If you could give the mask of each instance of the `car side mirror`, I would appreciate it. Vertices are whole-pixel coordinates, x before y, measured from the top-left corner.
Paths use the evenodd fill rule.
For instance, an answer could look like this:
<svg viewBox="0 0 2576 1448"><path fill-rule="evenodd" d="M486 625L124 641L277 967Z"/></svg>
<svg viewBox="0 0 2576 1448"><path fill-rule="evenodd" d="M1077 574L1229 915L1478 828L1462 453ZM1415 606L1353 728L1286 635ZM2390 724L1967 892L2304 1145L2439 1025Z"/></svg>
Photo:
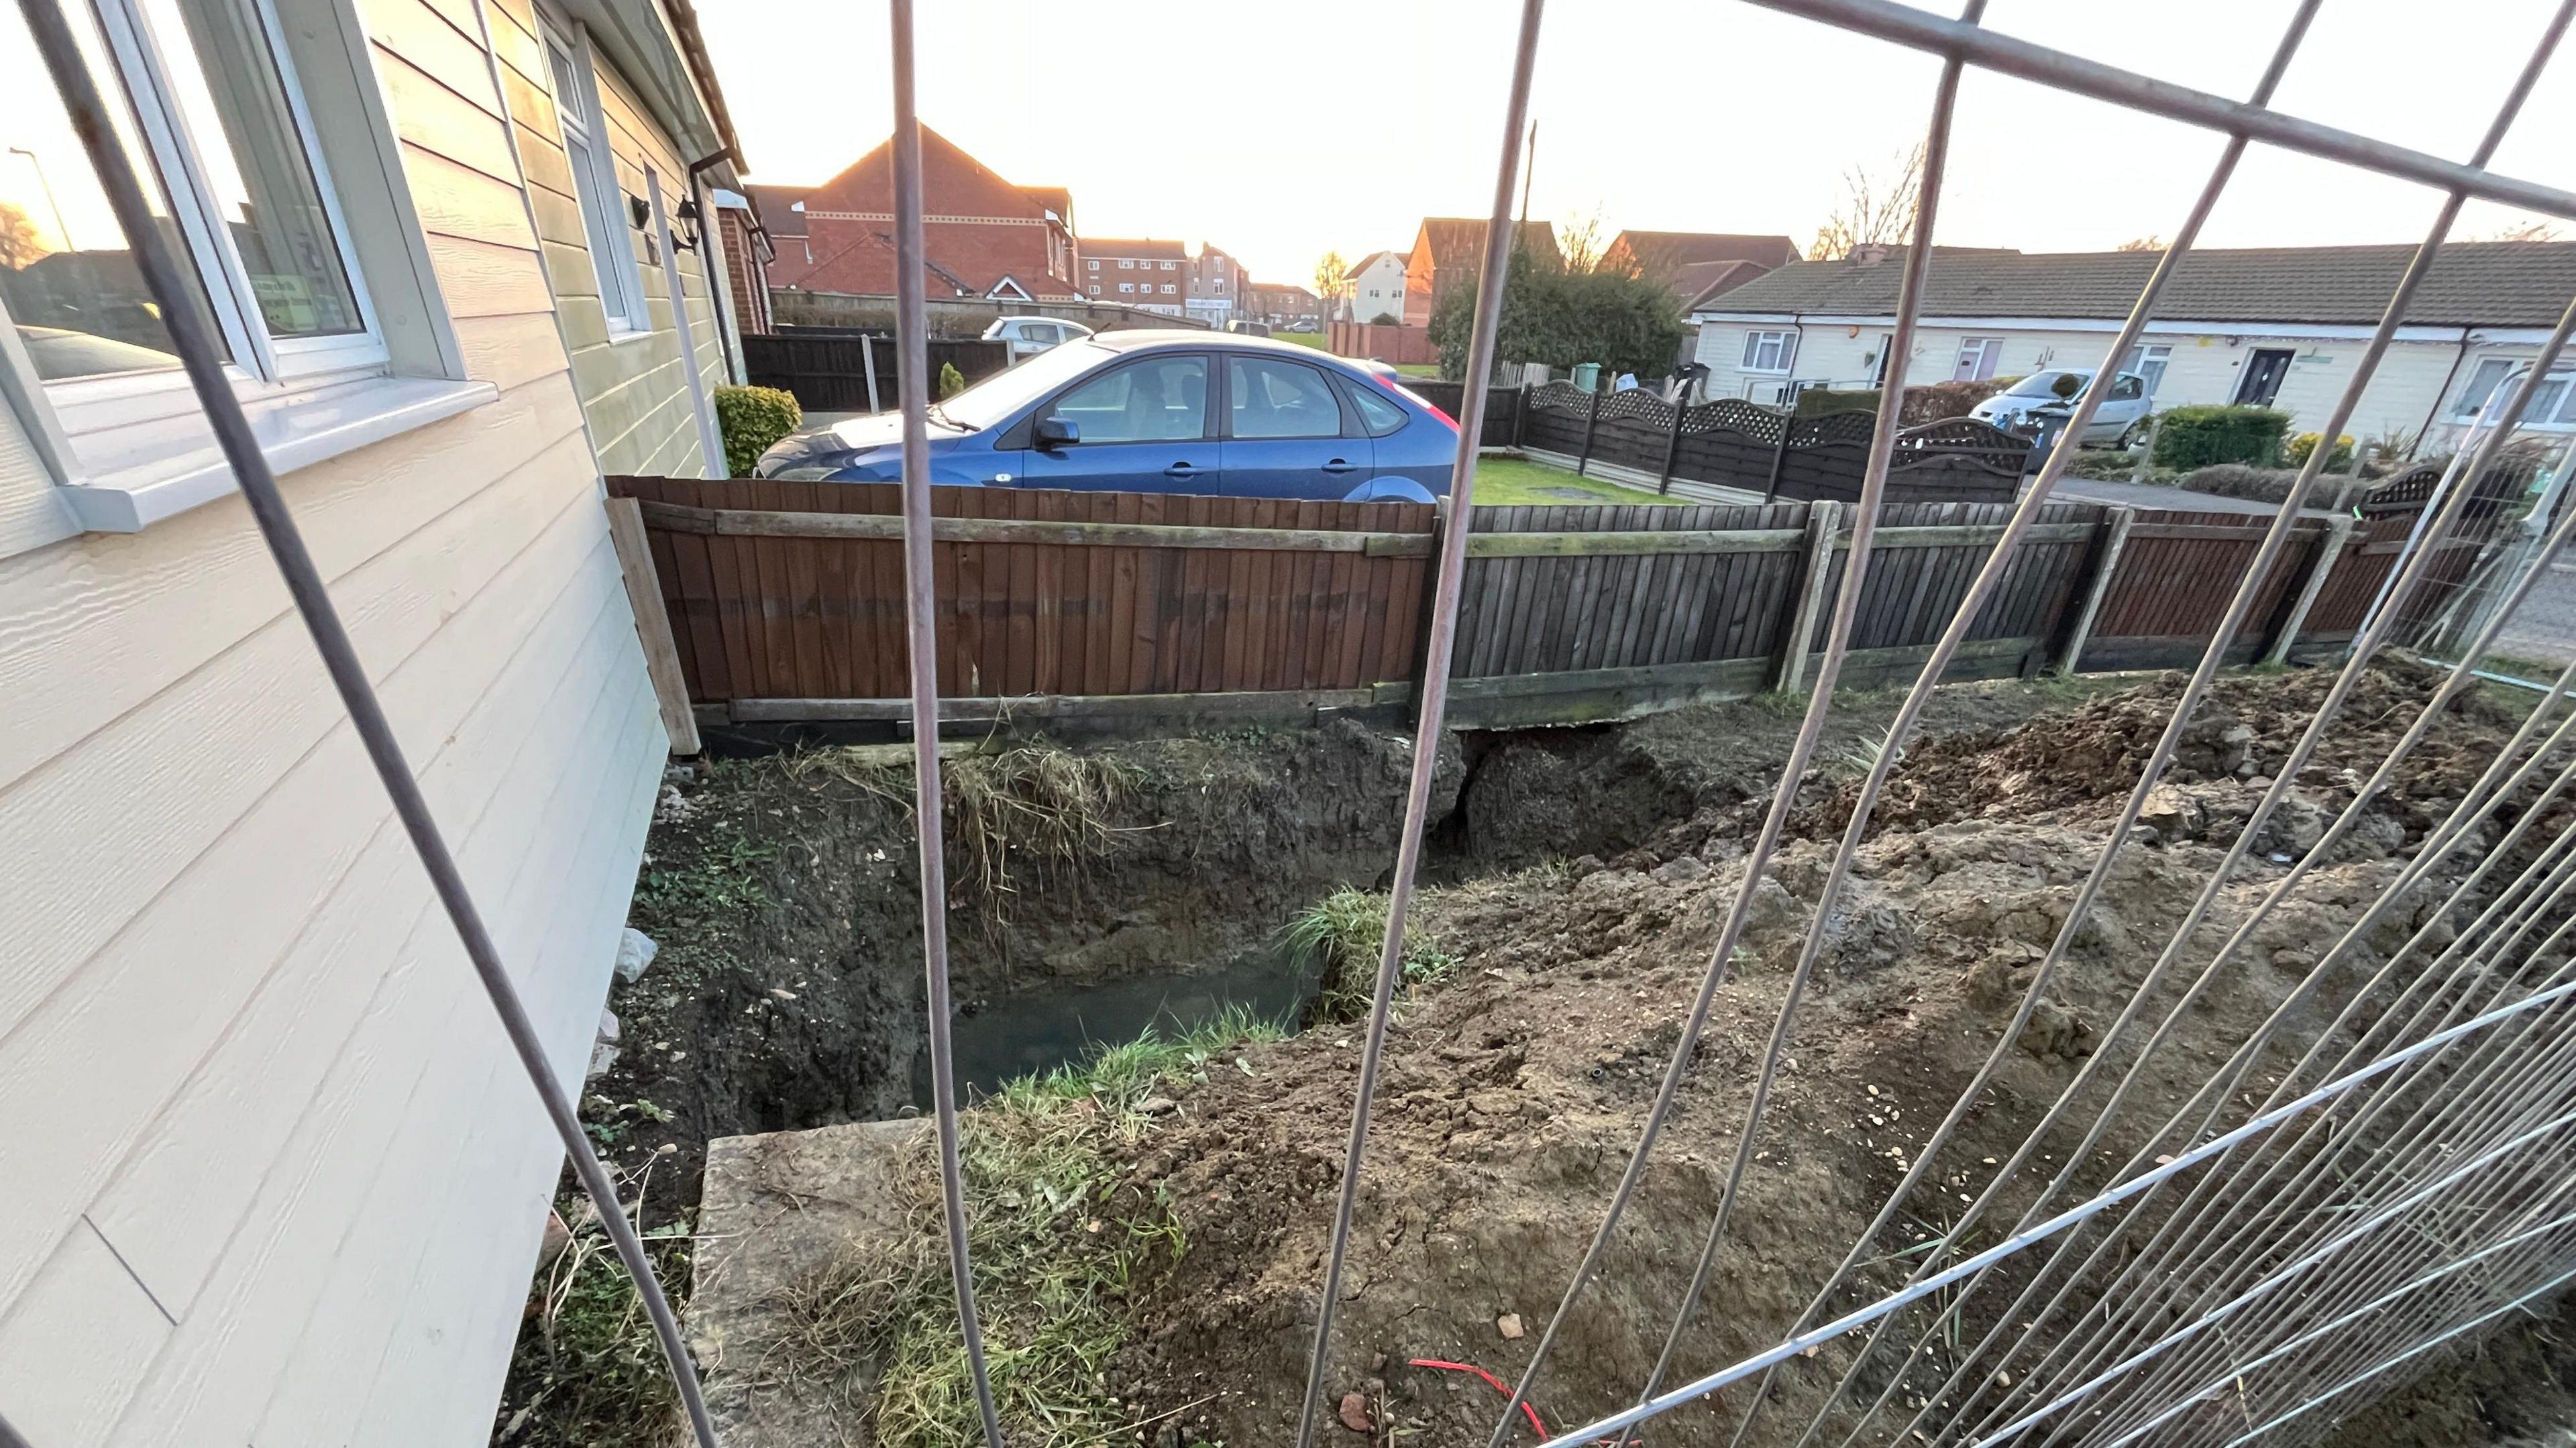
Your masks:
<svg viewBox="0 0 2576 1448"><path fill-rule="evenodd" d="M1079 425L1072 420L1059 416L1048 416L1035 420L1032 433L1034 445L1041 449L1051 449L1080 443Z"/></svg>

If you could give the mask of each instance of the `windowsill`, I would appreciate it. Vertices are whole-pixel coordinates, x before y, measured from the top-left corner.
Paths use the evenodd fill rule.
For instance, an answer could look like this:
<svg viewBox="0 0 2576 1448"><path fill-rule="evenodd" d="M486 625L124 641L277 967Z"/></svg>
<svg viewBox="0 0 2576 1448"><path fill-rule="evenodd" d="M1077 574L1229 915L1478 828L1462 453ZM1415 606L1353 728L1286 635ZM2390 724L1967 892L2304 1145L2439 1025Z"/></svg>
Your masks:
<svg viewBox="0 0 2576 1448"><path fill-rule="evenodd" d="M245 411L273 472L283 475L460 414L497 398L500 390L490 382L375 377L245 401ZM62 490L84 531L129 533L239 491L237 479L202 418L191 418L191 426L173 430L137 430L84 437L77 446L86 479Z"/></svg>
<svg viewBox="0 0 2576 1448"><path fill-rule="evenodd" d="M647 339L657 335L651 328L629 328L613 329L608 333L607 341L613 346Z"/></svg>

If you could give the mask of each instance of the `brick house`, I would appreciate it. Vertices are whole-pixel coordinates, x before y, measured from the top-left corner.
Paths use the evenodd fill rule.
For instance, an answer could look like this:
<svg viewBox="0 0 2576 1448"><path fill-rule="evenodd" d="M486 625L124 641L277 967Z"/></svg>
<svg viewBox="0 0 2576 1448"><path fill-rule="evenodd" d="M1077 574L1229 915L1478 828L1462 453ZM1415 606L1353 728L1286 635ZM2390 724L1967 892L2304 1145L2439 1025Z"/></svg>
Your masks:
<svg viewBox="0 0 2576 1448"><path fill-rule="evenodd" d="M1176 316L1185 316L1194 272L1186 247L1178 240L1097 238L1080 241L1079 289L1086 300L1130 306Z"/></svg>
<svg viewBox="0 0 2576 1448"><path fill-rule="evenodd" d="M1666 283L1685 311L1725 291L1802 258L1799 247L1787 236L1648 231L1623 229L1604 252L1600 263L1605 270L1628 271Z"/></svg>
<svg viewBox="0 0 2576 1448"><path fill-rule="evenodd" d="M1308 288L1292 283L1256 283L1250 288L1252 300L1250 311L1256 319L1276 327L1305 331L1320 331L1324 310L1321 300Z"/></svg>
<svg viewBox="0 0 2576 1448"><path fill-rule="evenodd" d="M1000 177L926 125L921 128L927 280L931 295L1062 301L1082 295L1075 282L1076 246L1069 193L1061 187L1021 187ZM770 287L880 295L894 291L893 172L890 139L818 187L753 186L748 189L777 245L766 267Z"/></svg>
<svg viewBox="0 0 2576 1448"><path fill-rule="evenodd" d="M1473 278L1480 263L1487 222L1469 218L1424 218L1407 259L1402 320L1407 327L1428 327L1442 296ZM1553 257L1561 255L1551 223L1524 222L1520 224L1520 243L1530 250Z"/></svg>

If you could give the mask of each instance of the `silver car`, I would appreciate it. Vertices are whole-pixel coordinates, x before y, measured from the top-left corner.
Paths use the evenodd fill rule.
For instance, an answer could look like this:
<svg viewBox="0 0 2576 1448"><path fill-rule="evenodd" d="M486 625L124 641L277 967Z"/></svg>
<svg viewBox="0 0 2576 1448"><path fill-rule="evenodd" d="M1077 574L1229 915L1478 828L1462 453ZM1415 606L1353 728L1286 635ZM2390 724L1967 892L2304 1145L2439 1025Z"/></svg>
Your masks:
<svg viewBox="0 0 2576 1448"><path fill-rule="evenodd" d="M1004 317L993 322L982 335L984 340L1001 340L1009 343L1012 362L1016 363L1066 342L1093 336L1093 330L1075 323L1042 317Z"/></svg>
<svg viewBox="0 0 2576 1448"><path fill-rule="evenodd" d="M2012 431L2018 423L2042 429L2066 420L2095 375L2092 369L2048 368L2034 373L1971 408L1970 417ZM2081 442L2086 445L2128 446L2142 431L2151 406L2143 376L2123 371L2115 376L2110 395L2103 400Z"/></svg>

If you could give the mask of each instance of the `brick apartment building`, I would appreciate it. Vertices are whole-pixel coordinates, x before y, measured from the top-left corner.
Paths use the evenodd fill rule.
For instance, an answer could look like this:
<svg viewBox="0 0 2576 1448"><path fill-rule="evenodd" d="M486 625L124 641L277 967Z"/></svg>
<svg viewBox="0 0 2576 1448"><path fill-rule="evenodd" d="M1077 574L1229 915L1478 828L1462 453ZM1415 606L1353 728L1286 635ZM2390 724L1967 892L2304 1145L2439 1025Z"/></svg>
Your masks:
<svg viewBox="0 0 2576 1448"><path fill-rule="evenodd" d="M1185 246L1177 240L1084 238L1079 243L1080 266L1077 278L1082 295L1088 300L1130 306L1176 316L1186 316L1193 267Z"/></svg>
<svg viewBox="0 0 2576 1448"><path fill-rule="evenodd" d="M1076 284L1076 246L1071 197L1063 187L1018 186L997 175L926 125L921 128L926 256L929 294L1057 302L1085 295ZM895 290L891 141L881 144L830 180L814 187L752 186L747 188L776 247L765 268L769 287L882 295Z"/></svg>
<svg viewBox="0 0 2576 1448"><path fill-rule="evenodd" d="M1252 280L1239 262L1213 245L1204 246L1191 258L1186 307L1188 315L1220 328L1228 321L1250 311Z"/></svg>

